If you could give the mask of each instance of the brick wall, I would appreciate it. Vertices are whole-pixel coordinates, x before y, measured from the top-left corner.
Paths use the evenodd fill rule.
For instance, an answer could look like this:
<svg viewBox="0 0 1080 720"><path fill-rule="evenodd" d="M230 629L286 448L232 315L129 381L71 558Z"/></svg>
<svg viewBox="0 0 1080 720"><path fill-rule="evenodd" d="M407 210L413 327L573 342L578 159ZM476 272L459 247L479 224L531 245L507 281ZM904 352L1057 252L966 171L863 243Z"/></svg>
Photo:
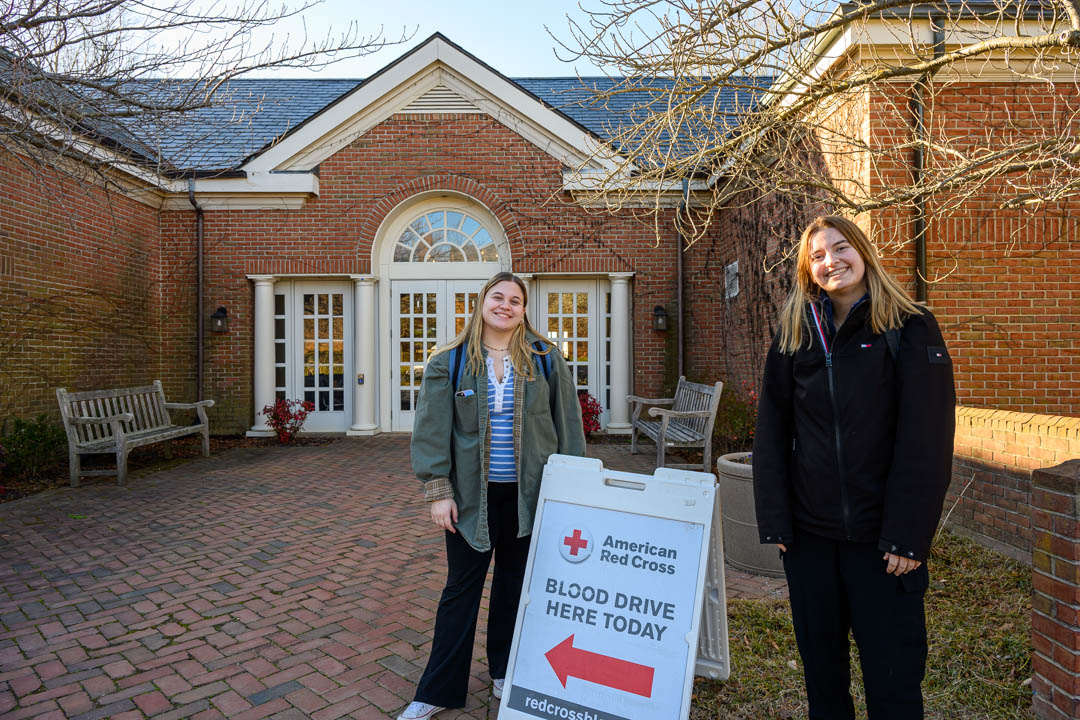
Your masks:
<svg viewBox="0 0 1080 720"><path fill-rule="evenodd" d="M159 352L157 305L159 248L158 211L116 193L106 193L94 179L77 179L37 165L28 159L0 152L0 367L0 419L48 413L58 419L55 387L83 390L147 383L157 377Z"/></svg>
<svg viewBox="0 0 1080 720"><path fill-rule="evenodd" d="M395 115L323 162L320 167L320 195L300 210L210 211L205 213L206 301L208 312L225 305L230 315L230 333L208 337L206 352L206 396L217 400L212 423L216 432L240 432L252 424L253 288L245 274L368 273L374 234L389 210L401 201L426 190L448 190L474 196L496 216L507 232L515 272L570 273L634 272L634 386L641 395L659 393L664 353L664 336L651 330L653 307L668 303L675 295L673 240L657 245L652 224L627 212L618 217L596 210L582 210L561 189L562 169L559 162L489 116L467 115ZM174 211L162 213L163 259L163 371L168 393L187 395L194 389L194 212Z"/></svg>
<svg viewBox="0 0 1080 720"><path fill-rule="evenodd" d="M970 407L958 407L956 413L956 433L954 443L953 479L945 505L949 525L962 534L975 538L985 545L1030 564L1032 560L1032 535L1031 478L1033 470L1053 466L1080 455L1080 418L1040 415Z"/></svg>

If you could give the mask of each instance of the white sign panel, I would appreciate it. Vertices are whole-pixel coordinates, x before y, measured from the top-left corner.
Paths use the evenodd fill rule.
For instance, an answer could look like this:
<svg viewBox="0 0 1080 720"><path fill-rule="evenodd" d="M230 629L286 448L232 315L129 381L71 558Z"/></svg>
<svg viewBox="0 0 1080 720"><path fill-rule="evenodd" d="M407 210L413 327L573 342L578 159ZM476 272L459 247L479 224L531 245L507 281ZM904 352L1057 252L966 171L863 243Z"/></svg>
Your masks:
<svg viewBox="0 0 1080 720"><path fill-rule="evenodd" d="M567 720L674 720L687 717L701 611L703 583L714 496L714 479L712 475L663 469L651 476L605 471L599 460L552 456L545 470L509 669L499 717L505 720L536 718Z"/></svg>

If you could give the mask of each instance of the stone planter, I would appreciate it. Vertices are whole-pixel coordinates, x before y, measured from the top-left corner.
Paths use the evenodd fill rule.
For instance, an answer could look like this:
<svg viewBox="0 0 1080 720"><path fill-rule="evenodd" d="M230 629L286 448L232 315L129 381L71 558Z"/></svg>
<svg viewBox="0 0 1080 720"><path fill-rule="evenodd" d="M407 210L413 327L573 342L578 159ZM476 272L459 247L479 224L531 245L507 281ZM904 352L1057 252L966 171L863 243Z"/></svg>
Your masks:
<svg viewBox="0 0 1080 720"><path fill-rule="evenodd" d="M776 545L759 543L753 494L752 465L736 461L748 457L750 453L731 453L720 457L715 461L719 477L719 489L721 505L725 558L733 567L750 573L774 577L784 577L783 567Z"/></svg>

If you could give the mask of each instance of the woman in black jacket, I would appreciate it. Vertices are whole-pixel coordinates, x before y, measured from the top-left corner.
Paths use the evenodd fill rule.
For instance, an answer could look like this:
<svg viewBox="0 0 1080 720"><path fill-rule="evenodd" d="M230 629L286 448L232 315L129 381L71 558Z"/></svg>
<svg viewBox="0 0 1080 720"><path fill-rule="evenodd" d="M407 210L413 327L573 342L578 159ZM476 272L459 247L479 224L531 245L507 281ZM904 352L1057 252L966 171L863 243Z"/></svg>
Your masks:
<svg viewBox="0 0 1080 720"><path fill-rule="evenodd" d="M812 222L801 235L794 286L781 312L779 328L766 360L753 453L755 503L761 543L776 543L783 557L796 637L803 663L811 719L853 720L855 716L849 689L849 630L858 645L870 720L923 718L921 686L927 653L923 597L929 581L926 563L951 473L955 397L951 361L935 319L928 310L914 303L880 264L874 247L853 221L827 215Z"/></svg>

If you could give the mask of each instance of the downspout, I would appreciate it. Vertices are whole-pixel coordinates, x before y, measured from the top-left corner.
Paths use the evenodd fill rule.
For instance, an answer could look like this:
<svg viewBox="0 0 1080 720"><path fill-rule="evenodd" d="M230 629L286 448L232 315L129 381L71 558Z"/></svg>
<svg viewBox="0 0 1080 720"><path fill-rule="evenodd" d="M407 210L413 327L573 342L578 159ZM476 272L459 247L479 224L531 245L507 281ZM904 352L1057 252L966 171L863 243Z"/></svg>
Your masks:
<svg viewBox="0 0 1080 720"><path fill-rule="evenodd" d="M684 291L683 270L685 239L681 229L677 235L677 251L676 255L677 267L676 271L677 277L676 311L677 317L677 361L679 378L684 376L684 323L683 300ZM682 199L680 205L680 212L688 213L689 183L689 178L685 177L682 180Z"/></svg>
<svg viewBox="0 0 1080 720"><path fill-rule="evenodd" d="M196 202L194 190L194 178L188 178L188 200L196 212L196 238L197 242L196 255L196 272L197 276L196 289L197 303L197 400L202 401L204 397L204 340L203 295L204 243L204 211Z"/></svg>
<svg viewBox="0 0 1080 720"><path fill-rule="evenodd" d="M931 78L931 73L927 73L914 87L910 105L913 117L913 130L916 140L912 152L912 175L913 185L917 187L923 180L925 169L925 146L928 142L928 133L926 127L924 93ZM926 257L926 197L921 194L915 197L913 237L915 244L915 273L916 301L927 302L928 292ZM944 54L944 28L938 17L931 13L928 17L933 34L933 53L935 60Z"/></svg>

